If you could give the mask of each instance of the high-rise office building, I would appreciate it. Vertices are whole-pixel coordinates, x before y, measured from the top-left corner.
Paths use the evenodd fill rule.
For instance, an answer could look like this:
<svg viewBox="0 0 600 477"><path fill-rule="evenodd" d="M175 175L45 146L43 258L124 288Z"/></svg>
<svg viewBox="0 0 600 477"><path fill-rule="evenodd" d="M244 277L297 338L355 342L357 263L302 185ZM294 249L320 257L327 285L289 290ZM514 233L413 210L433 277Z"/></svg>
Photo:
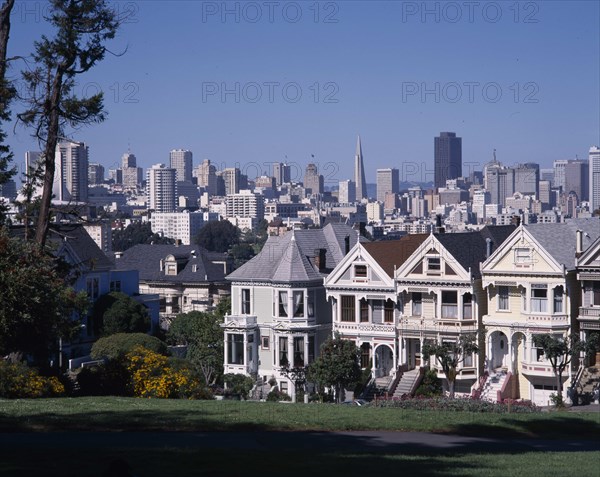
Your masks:
<svg viewBox="0 0 600 477"><path fill-rule="evenodd" d="M170 164L171 168L176 169L177 173L177 181L186 182L192 182L192 170L193 156L191 151L180 149L170 151Z"/></svg>
<svg viewBox="0 0 600 477"><path fill-rule="evenodd" d="M89 163L88 168L88 185L98 185L104 183L104 177L105 171L104 167L100 164L94 163Z"/></svg>
<svg viewBox="0 0 600 477"><path fill-rule="evenodd" d="M291 182L291 168L288 164L275 162L273 165L272 174L276 182L276 186L281 186L282 184Z"/></svg>
<svg viewBox="0 0 600 477"><path fill-rule="evenodd" d="M43 167L42 158L42 153L38 151L26 151L25 156L25 170L28 175L32 170L35 171L40 167Z"/></svg>
<svg viewBox="0 0 600 477"><path fill-rule="evenodd" d="M356 186L354 181L349 180L339 181L338 198L338 202L344 204L350 204L356 202Z"/></svg>
<svg viewBox="0 0 600 477"><path fill-rule="evenodd" d="M89 153L88 146L83 143L71 141L62 141L57 144L55 152L55 178L53 188L53 193L57 201L63 201L86 202L88 197L88 157Z"/></svg>
<svg viewBox="0 0 600 477"><path fill-rule="evenodd" d="M485 188L490 194L490 204L497 204L504 207L506 203L506 198L512 196L515 191L515 169L503 166L494 159L494 161L486 165L485 172Z"/></svg>
<svg viewBox="0 0 600 477"><path fill-rule="evenodd" d="M566 186L565 181L565 170L568 160L555 160L553 163L554 174L553 181L553 187L560 187L563 192Z"/></svg>
<svg viewBox="0 0 600 477"><path fill-rule="evenodd" d="M135 155L128 152L122 155L122 183L125 188L129 188L134 189L142 185L143 179L143 171L141 167L137 167L137 160Z"/></svg>
<svg viewBox="0 0 600 477"><path fill-rule="evenodd" d="M323 176L318 174L318 170L316 165L312 163L309 163L306 168L304 179L304 187L306 191L307 195L309 194L316 195L324 193L324 180Z"/></svg>
<svg viewBox="0 0 600 477"><path fill-rule="evenodd" d="M177 201L178 197L177 192L176 169L172 168L168 168L163 164L156 164L147 170L146 188L147 202L147 209L159 212L173 212L177 210Z"/></svg>
<svg viewBox="0 0 600 477"><path fill-rule="evenodd" d="M589 200L589 165L588 160L577 160L568 160L564 170L564 192L566 193L575 192L580 202Z"/></svg>
<svg viewBox="0 0 600 477"><path fill-rule="evenodd" d="M456 133L450 132L441 132L439 137L434 137L434 185L436 188L441 187L445 187L447 179L454 179L462 176L462 138L456 136Z"/></svg>
<svg viewBox="0 0 600 477"><path fill-rule="evenodd" d="M399 170L395 168L388 168L384 169L377 169L377 173L376 177L377 183L377 201L384 203L387 192L388 193L399 193Z"/></svg>
<svg viewBox="0 0 600 477"><path fill-rule="evenodd" d="M241 176L239 168L225 168L222 172L222 176L224 183L224 191L225 195L236 194L240 192L241 186L240 184L241 180Z"/></svg>
<svg viewBox="0 0 600 477"><path fill-rule="evenodd" d="M360 201L368 198L366 182L365 178L364 165L364 161L362 151L360 136L358 136L357 141L356 151L354 165L354 181L356 185L356 200Z"/></svg>
<svg viewBox="0 0 600 477"><path fill-rule="evenodd" d="M592 146L589 151L589 192L590 210L592 213L596 210L600 209L600 148L597 146Z"/></svg>
<svg viewBox="0 0 600 477"><path fill-rule="evenodd" d="M540 179L539 170L539 164L533 163L527 163L525 164L520 164L514 167L514 191L529 195L534 195L537 197L539 192L538 185Z"/></svg>
<svg viewBox="0 0 600 477"><path fill-rule="evenodd" d="M205 190L211 196L217 195L217 184L216 167L212 165L209 159L205 159L203 162L194 169L194 175L197 179L197 185Z"/></svg>

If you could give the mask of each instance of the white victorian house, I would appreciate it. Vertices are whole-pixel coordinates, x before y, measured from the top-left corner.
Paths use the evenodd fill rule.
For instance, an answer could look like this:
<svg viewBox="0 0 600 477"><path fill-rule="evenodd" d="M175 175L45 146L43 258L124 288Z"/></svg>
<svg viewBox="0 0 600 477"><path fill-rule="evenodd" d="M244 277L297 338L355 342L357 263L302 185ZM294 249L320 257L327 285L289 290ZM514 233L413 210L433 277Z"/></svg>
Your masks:
<svg viewBox="0 0 600 477"><path fill-rule="evenodd" d="M258 255L226 277L231 282L232 312L223 319L225 345L224 372L250 375L265 383L274 378L277 382L279 389L294 397L295 391L293 384L280 370L287 365L297 367L307 366L313 361L322 344L331 334L331 310L325 298L324 279L343 259L348 250L357 242L357 233L351 227L341 224L330 224L321 229L294 230L282 236L270 236Z"/></svg>
<svg viewBox="0 0 600 477"><path fill-rule="evenodd" d="M541 349L535 348L532 338L537 334L551 333L560 336L566 336L579 331L579 317L582 295L576 268L576 256L586 251L600 235L600 221L596 219L576 219L562 223L521 225L481 266L484 287L488 296L488 310L483 319L486 335L486 365L488 372L493 375L501 370L505 373L502 397L528 399L539 405L548 405L550 393L556 392L555 377L551 366ZM594 264L588 260L595 255L591 252L582 256L579 277L584 283L582 315L587 313L586 296L592 299L596 274L586 267ZM574 369L568 369L564 376L564 391L571 383ZM583 320L584 327L594 323L592 311L589 320Z"/></svg>

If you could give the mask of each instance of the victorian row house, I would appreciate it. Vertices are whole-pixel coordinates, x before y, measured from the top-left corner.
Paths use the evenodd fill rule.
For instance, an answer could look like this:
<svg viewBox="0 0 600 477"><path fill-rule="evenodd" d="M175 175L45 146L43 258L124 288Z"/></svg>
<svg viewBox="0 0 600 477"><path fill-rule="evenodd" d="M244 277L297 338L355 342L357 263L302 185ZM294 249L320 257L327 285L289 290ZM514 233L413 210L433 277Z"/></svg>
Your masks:
<svg viewBox="0 0 600 477"><path fill-rule="evenodd" d="M301 367L312 363L321 345L331 334L331 309L325 297L324 279L343 259L345 255L358 240L357 232L345 224L329 224L320 229L293 230L282 236L270 236L259 254L226 277L231 283L232 314L226 316L223 323L225 347L224 372L251 375L264 383L275 379L280 390L294 396L295 390L291 381L280 371L287 366Z"/></svg>

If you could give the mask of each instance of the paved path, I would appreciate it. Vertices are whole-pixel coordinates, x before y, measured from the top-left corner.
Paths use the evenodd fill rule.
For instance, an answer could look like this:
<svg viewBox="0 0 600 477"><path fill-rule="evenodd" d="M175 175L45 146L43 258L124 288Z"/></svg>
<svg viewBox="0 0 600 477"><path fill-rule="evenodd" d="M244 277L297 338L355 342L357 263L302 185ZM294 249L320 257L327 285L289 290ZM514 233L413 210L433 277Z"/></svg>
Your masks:
<svg viewBox="0 0 600 477"><path fill-rule="evenodd" d="M73 432L25 433L0 433L0 449L7 451L12 448L45 449L67 449L71 451L81 448L107 449L112 448L173 448L210 450L211 449L240 449L262 451L307 449L321 452L348 451L389 453L404 452L470 452L477 451L497 453L503 452L554 451L600 451L600 437L595 440L559 440L488 438L414 432L372 431L330 432L262 432Z"/></svg>

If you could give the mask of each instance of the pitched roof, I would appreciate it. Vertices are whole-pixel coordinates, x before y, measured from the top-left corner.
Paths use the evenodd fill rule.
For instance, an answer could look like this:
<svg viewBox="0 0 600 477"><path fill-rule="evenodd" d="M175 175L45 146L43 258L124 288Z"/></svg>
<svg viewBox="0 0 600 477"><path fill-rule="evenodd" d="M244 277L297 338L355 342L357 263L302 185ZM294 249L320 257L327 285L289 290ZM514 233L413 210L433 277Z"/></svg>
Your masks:
<svg viewBox="0 0 600 477"><path fill-rule="evenodd" d="M487 257L487 237L492 241L492 251L498 248L503 241L517 228L513 225L505 226L486 226L482 230L474 232L435 234L435 237L446 250L465 270L471 269L472 275L476 278L481 277L480 268L480 263L483 263Z"/></svg>
<svg viewBox="0 0 600 477"><path fill-rule="evenodd" d="M121 270L127 270L134 269L139 270L140 281L146 281L182 283L199 283L224 281L225 274L223 265L211 262L206 251L197 245L178 245L139 244L123 252L122 257L116 260L116 269ZM165 259L170 254L181 263L182 267L176 275L166 275L164 268L161 272L160 261Z"/></svg>
<svg viewBox="0 0 600 477"><path fill-rule="evenodd" d="M563 223L541 224L532 224L523 226L545 250L560 264L564 265L569 270L575 268L576 250L576 231L580 229L583 233L583 251L587 250L600 235L600 219L596 218L588 219L570 219Z"/></svg>
<svg viewBox="0 0 600 477"><path fill-rule="evenodd" d="M365 249L390 277L394 278L394 269L402 265L427 238L429 234L410 234L402 237L400 240L394 240L366 243L362 245Z"/></svg>
<svg viewBox="0 0 600 477"><path fill-rule="evenodd" d="M319 249L325 249L326 253L325 257L326 269L331 270L341 261L345 254L345 238L349 236L350 248L357 242L357 233L350 227L343 224L329 224L321 229L312 229L294 230L282 236L270 236L260 253L226 277L228 280L286 282L322 281L327 274L318 270L311 259L317 255Z"/></svg>

